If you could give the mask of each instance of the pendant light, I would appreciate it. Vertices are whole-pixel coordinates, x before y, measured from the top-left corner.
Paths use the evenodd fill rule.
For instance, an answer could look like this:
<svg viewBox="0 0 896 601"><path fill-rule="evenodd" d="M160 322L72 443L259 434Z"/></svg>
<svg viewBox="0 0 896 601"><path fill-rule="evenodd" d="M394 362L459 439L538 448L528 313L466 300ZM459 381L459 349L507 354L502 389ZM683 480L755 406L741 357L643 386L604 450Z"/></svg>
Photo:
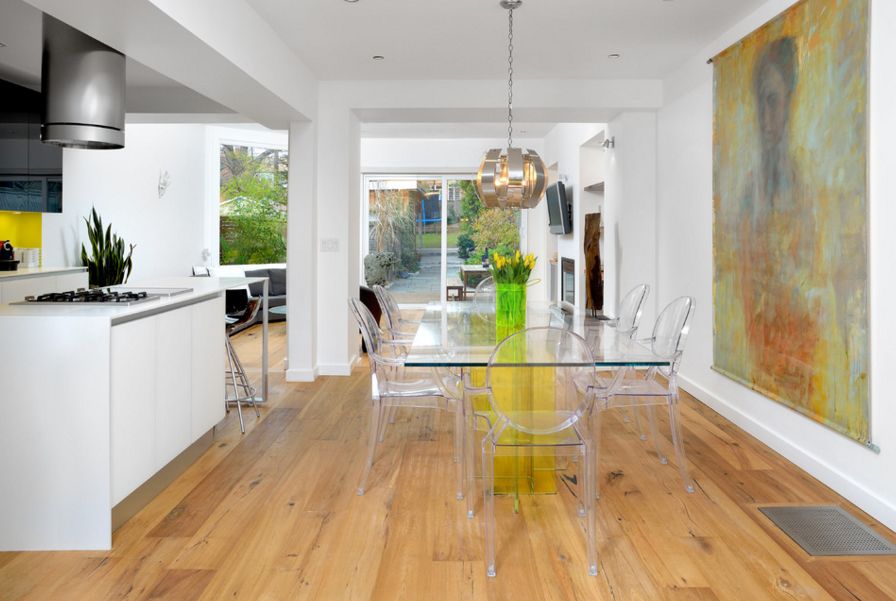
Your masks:
<svg viewBox="0 0 896 601"><path fill-rule="evenodd" d="M521 6L523 0L501 0L499 5L508 10L508 141L506 149L490 149L484 155L476 179L476 187L480 198L487 207L514 208L534 208L540 201L546 185L545 167L543 161L534 150L513 147L512 129L513 115L512 109L513 89L513 11Z"/></svg>

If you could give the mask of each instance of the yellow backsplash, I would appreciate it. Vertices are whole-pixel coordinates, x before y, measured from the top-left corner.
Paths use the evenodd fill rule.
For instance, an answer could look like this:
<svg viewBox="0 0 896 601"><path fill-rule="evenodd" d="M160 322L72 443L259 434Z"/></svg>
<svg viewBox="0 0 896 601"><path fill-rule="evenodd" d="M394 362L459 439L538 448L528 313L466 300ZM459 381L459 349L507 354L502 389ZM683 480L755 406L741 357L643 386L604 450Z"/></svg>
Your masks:
<svg viewBox="0 0 896 601"><path fill-rule="evenodd" d="M10 240L13 247L37 248L42 246L42 213L23 213L0 211L0 240Z"/></svg>

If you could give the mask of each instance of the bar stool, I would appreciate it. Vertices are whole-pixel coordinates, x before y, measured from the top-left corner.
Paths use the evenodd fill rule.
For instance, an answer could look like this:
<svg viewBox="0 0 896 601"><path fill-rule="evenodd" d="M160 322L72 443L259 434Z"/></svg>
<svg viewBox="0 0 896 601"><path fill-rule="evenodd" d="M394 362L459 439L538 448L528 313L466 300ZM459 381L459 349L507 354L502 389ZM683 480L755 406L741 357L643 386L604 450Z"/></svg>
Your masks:
<svg viewBox="0 0 896 601"><path fill-rule="evenodd" d="M239 301L245 301L244 308L240 313L229 312L225 318L227 366L224 372L229 384L225 387L225 408L228 414L232 405L236 406L239 418L241 433L245 433L242 405L247 402L255 410L256 416L261 417L257 404L256 390L252 385L240 360L230 340L230 336L237 331L245 324L254 320L261 305L260 299L248 298L248 292L244 290L226 290L228 312L237 305L244 305Z"/></svg>

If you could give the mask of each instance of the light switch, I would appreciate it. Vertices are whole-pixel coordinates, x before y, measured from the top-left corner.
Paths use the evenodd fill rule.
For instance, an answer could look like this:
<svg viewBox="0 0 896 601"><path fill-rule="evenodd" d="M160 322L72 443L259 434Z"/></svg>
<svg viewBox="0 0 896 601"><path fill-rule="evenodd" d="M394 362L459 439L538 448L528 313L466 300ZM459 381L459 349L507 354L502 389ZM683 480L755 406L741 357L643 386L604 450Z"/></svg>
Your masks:
<svg viewBox="0 0 896 601"><path fill-rule="evenodd" d="M320 252L339 252L339 240L336 238L322 238L320 241Z"/></svg>

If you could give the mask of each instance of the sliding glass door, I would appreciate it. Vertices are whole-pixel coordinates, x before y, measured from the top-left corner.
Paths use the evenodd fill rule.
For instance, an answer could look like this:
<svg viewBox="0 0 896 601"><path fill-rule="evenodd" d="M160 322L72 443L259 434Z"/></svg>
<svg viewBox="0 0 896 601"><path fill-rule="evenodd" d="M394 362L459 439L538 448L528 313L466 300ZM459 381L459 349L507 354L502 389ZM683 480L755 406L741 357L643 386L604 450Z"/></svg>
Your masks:
<svg viewBox="0 0 896 601"><path fill-rule="evenodd" d="M466 284L471 288L481 273L468 270L463 278L460 267L465 264L481 264L485 251L512 252L519 248L519 210L485 209L476 194L473 175L450 175L402 174L398 175L369 175L364 178L364 214L362 220L367 229L362 245L362 282L385 284L401 304L414 305L447 300L446 287Z"/></svg>

